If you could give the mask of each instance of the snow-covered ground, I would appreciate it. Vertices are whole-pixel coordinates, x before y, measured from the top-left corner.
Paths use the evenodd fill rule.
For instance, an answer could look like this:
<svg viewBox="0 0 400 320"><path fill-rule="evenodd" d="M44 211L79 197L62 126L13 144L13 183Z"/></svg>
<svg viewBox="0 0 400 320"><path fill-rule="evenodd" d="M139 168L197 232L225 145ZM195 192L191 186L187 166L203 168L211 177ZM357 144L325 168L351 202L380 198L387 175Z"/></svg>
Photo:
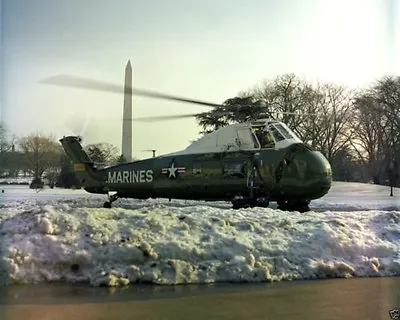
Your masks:
<svg viewBox="0 0 400 320"><path fill-rule="evenodd" d="M0 222L0 283L9 284L48 281L87 282L93 285L124 285L136 282L147 282L161 284L208 283L217 282L253 282L334 277L387 276L400 276L400 189L394 189L394 197L389 197L389 187L353 183L335 183L327 196L312 203L312 211L307 213L286 212L270 208L232 210L229 203L219 202L214 203L172 200L147 200L119 199L112 209L102 209L105 196L91 195L82 190L46 189L38 193L23 186L0 186Z"/></svg>

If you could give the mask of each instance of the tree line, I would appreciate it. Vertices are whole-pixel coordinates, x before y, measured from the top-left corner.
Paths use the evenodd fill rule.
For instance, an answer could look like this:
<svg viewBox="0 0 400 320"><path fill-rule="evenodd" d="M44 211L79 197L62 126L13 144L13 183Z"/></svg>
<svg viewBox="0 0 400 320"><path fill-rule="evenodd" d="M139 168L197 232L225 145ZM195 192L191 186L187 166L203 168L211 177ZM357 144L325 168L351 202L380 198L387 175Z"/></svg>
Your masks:
<svg viewBox="0 0 400 320"><path fill-rule="evenodd" d="M40 188L44 186L45 179L50 187L54 186L66 188L81 188L80 182L73 171L72 164L68 156L66 155L61 146L53 136L37 132L19 138L9 132L3 123L0 123L0 178L16 178L22 176L34 177L29 185L33 188ZM124 158L120 154L117 147L108 143L96 143L86 145L85 150L93 161L98 167L103 167L120 163L125 162Z"/></svg>
<svg viewBox="0 0 400 320"><path fill-rule="evenodd" d="M354 90L331 83L311 84L293 74L283 74L270 81L266 81L225 101L221 106L201 114L196 117L203 134L211 132L223 126L236 122L241 122L267 117L285 122L299 137L313 149L321 151L331 164L335 181L348 181L371 182L377 184L391 184L399 187L400 141L400 77L383 77L368 88L360 90ZM80 186L72 170L72 164L54 137L39 133L35 133L19 138L11 135L4 125L0 123L0 177L15 177L21 173L34 177L35 186L40 185L45 177L50 185L69 188ZM87 144L85 148L92 160L100 166L108 166L125 161L116 147L108 143Z"/></svg>

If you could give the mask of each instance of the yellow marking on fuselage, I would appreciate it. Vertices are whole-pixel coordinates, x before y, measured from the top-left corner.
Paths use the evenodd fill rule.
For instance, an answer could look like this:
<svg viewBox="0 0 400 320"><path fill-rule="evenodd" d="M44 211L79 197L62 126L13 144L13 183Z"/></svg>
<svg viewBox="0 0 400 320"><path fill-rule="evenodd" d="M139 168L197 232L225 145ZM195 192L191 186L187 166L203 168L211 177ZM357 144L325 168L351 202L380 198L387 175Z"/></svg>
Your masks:
<svg viewBox="0 0 400 320"><path fill-rule="evenodd" d="M85 165L82 163L78 163L74 164L74 171L76 172L81 171L79 172L84 171L85 171Z"/></svg>

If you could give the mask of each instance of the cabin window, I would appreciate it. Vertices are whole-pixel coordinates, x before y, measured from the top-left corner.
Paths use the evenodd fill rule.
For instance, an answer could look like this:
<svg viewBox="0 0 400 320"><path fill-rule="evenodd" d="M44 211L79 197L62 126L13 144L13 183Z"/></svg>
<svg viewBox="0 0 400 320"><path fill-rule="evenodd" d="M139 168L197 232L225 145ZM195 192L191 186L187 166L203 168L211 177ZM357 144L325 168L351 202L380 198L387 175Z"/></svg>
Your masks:
<svg viewBox="0 0 400 320"><path fill-rule="evenodd" d="M250 129L246 128L247 129L238 129L237 132L237 137L239 141L239 146L247 149L248 148L256 148L258 147L254 145L254 138L252 133Z"/></svg>
<svg viewBox="0 0 400 320"><path fill-rule="evenodd" d="M198 175L202 173L202 166L201 162L197 161L193 162L192 170L192 174L194 175Z"/></svg>
<svg viewBox="0 0 400 320"><path fill-rule="evenodd" d="M235 161L225 161L227 162L223 162L223 175L226 176L243 176L245 175L244 162L242 161L239 162Z"/></svg>

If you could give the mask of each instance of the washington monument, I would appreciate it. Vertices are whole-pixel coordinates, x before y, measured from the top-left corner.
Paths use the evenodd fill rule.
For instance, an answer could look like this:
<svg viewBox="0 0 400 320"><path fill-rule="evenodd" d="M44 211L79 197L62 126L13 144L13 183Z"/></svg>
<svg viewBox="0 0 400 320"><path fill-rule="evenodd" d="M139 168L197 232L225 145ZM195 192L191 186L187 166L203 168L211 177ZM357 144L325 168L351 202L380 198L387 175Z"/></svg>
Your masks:
<svg viewBox="0 0 400 320"><path fill-rule="evenodd" d="M132 69L131 64L129 59L125 69L125 83L124 94L123 115L122 138L122 154L127 162L132 162Z"/></svg>

